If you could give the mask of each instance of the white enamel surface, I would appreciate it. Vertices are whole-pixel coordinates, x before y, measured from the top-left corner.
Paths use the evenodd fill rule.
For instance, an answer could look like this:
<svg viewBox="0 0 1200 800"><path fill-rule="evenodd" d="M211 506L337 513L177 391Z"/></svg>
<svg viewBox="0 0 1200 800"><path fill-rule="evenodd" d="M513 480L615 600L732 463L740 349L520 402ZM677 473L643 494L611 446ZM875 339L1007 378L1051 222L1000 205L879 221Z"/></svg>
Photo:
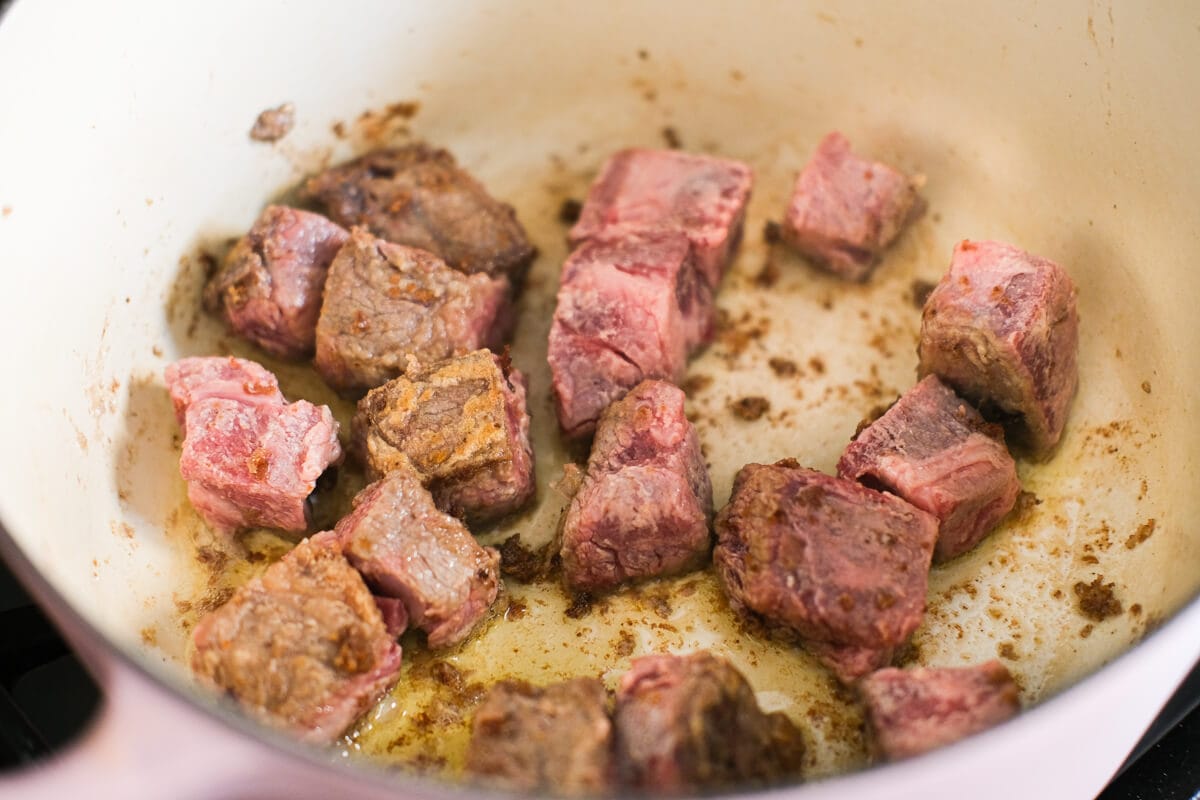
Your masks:
<svg viewBox="0 0 1200 800"><path fill-rule="evenodd" d="M198 250L244 230L259 209L330 155L349 155L356 144L333 137L329 125L400 100L418 100L415 133L450 148L499 196L512 201L544 254L534 273L550 280L564 252L556 202L582 193L602 156L621 145L659 143L662 126L675 126L687 146L751 160L758 172L746 244L721 297L729 311L766 307L774 321L762 347L731 363L712 350L692 368L716 379L695 401L720 503L738 465L790 456L829 470L854 424L876 401L864 396L810 403L876 365L883 385L903 390L912 380L911 336L917 314L899 299L912 277L937 278L958 238L1004 238L1064 263L1080 285L1083 384L1062 453L1049 465L1023 469L1023 478L1044 502L1028 526L1011 526L973 554L934 572L930 616L916 639L931 664L995 656L998 644L1012 643L1027 699L1043 698L1104 662L1194 595L1200 582L1197 399L1200 328L1194 321L1200 241L1193 222L1200 184L1200 111L1188 81L1200 71L1200 12L1190 6L1000 3L990 7L933 3L891 12L873 3L608 3L565 10L549 3L359 3L340 13L324 3L93 4L21 2L0 25L0 266L8 280L0 304L3 372L11 382L0 403L6 458L0 470L0 519L30 559L85 618L121 648L174 680L184 643L178 607L210 590L190 561L207 534L189 513L173 460L173 429L160 371L175 356L211 349L216 328L202 319L192 336ZM946 770L974 767L972 784L1003 796L1025 778L1010 765L1032 763L1076 724L1055 796L1086 796L1100 786L1200 649L1195 605L1190 616L1094 679L1093 699L1069 692L1011 725L928 760L844 779L845 790L872 797L893 779L939 786ZM869 288L844 287L783 256L777 290L756 290L751 279L766 256L757 227L781 208L793 175L821 133L836 126L865 152L926 176L931 213L902 241ZM1144 614L1099 624L1085 640L1068 587L1101 574ZM720 411L726 398L752 392L794 411L791 425L740 427ZM816 355L829 365L826 376L809 375L803 403L780 389L763 365L767 351L803 362ZM246 133L259 110L287 100L297 105L298 127L276 146L249 143ZM888 317L903 355L880 358L866 342L884 323L857 327L858 312ZM531 301L517 356L535 354L550 309ZM531 394L545 439L545 376L534 373ZM1132 550L1125 539L1149 517L1157 520L1153 537ZM551 453L538 464L543 488L560 457ZM1115 442L1095 432L1114 420L1125 426ZM838 781L801 790L833 793Z"/></svg>

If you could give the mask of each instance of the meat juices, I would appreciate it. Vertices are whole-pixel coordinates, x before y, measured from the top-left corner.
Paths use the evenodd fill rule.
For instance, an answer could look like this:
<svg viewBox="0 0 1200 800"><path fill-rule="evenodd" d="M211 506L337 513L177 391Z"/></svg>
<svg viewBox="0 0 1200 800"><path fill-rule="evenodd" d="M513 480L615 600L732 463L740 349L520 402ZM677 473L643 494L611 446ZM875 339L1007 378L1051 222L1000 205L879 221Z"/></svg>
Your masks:
<svg viewBox="0 0 1200 800"><path fill-rule="evenodd" d="M611 750L612 728L607 709L607 695L603 684L595 678L577 678L541 688L519 681L503 681L492 687L474 715L466 759L466 771L499 788L514 792L573 796L602 794L612 788L613 771Z"/></svg>
<svg viewBox="0 0 1200 800"><path fill-rule="evenodd" d="M920 623L924 611L929 567L937 535L937 519L896 497L802 467L790 460L771 465L748 464L737 473L730 501L716 516L718 542L713 554L719 578L735 612L759 617L778 632L814 642L814 651L845 681L853 680L857 674L889 656L887 652L903 643ZM875 656L855 650L881 651Z"/></svg>
<svg viewBox="0 0 1200 800"><path fill-rule="evenodd" d="M1020 490L1015 464L1004 445L1000 429L985 422L979 413L931 374L902 396L884 415L862 431L847 447L838 463L838 475L897 494L906 501L938 518L940 525L934 560L945 561L972 549L1013 508Z"/></svg>
<svg viewBox="0 0 1200 800"><path fill-rule="evenodd" d="M1007 669L999 661L993 660L976 666L952 668L883 669L863 680L858 687L876 750L887 760L896 760L921 754L994 726L1016 715L1020 709L1019 691Z"/></svg>
<svg viewBox="0 0 1200 800"><path fill-rule="evenodd" d="M484 616L499 592L499 554L492 548L481 547L460 521L438 510L417 475L409 469L398 468L362 490L354 500L354 510L337 523L335 530L348 560L361 573L377 594L402 600L411 626L426 631L428 647L436 649L458 644Z"/></svg>
<svg viewBox="0 0 1200 800"><path fill-rule="evenodd" d="M494 519L521 508L535 492L524 375L499 357L484 349L426 367L409 368L406 374L370 391L359 403L353 425L356 446L372 480L402 465L415 469L442 510L473 523Z"/></svg>
<svg viewBox="0 0 1200 800"><path fill-rule="evenodd" d="M830 272L850 280L865 281L885 249L898 237L905 224L922 210L914 181L891 167L864 159L852 153L849 141L838 131L823 137L811 159L798 176L786 211L781 233L786 242Z"/></svg>
<svg viewBox="0 0 1200 800"><path fill-rule="evenodd" d="M377 150L316 175L304 184L303 195L320 203L332 219L348 227L360 225L384 240L433 252L452 267L466 273L483 273L495 277L507 277L519 285L536 253L511 207L492 198L478 181L457 166L451 153L422 143L402 147Z"/></svg>
<svg viewBox="0 0 1200 800"><path fill-rule="evenodd" d="M650 655L635 659L619 685L614 716L617 764L622 786L655 793L678 794L727 788L778 784L800 776L804 751L802 734L783 713L766 714L761 710L747 681L732 665L704 651L686 656Z"/></svg>
<svg viewBox="0 0 1200 800"><path fill-rule="evenodd" d="M1036 458L1048 458L1059 442L1077 384L1078 323L1075 285L1058 264L1002 242L965 240L956 245L949 269L925 303L919 348L919 375L935 374L986 413L995 411L1020 418L1015 432Z"/></svg>
<svg viewBox="0 0 1200 800"><path fill-rule="evenodd" d="M507 280L479 274L466 275L450 268L439 258L423 250L391 244L375 238L362 229L355 229L330 266L322 308L316 330L316 369L331 387L344 395L355 396L405 372L409 357L426 364L486 347L498 347L509 324L509 292Z"/></svg>
<svg viewBox="0 0 1200 800"><path fill-rule="evenodd" d="M698 272L692 250L684 233L631 234L621 239L597 239L583 243L564 264L548 348L559 424L569 437L591 434L602 411L644 379L682 380L688 355L712 337L714 315L713 290Z"/></svg>
<svg viewBox="0 0 1200 800"><path fill-rule="evenodd" d="M684 394L679 388L660 381L646 381L608 409L600 421L582 484L570 504L563 520L561 556L564 581L571 590L604 591L626 582L682 573L698 568L707 560L711 542L712 489L695 429L684 415Z"/></svg>
<svg viewBox="0 0 1200 800"><path fill-rule="evenodd" d="M247 234L238 241L204 291L204 305L210 312L221 314L233 332L280 358L299 359L311 357L315 344L315 333L328 266L349 236L346 231L318 214L285 207L272 205L266 208Z"/></svg>
<svg viewBox="0 0 1200 800"><path fill-rule="evenodd" d="M269 527L295 532L307 530L309 520L307 499L315 487L316 480L330 464L340 463L343 454L337 437L338 425L327 406L316 406L303 400L287 404L273 375L257 364L240 359L211 357L184 359L166 368L166 379L178 416L182 411L184 436L179 471L188 485L189 501L210 526L225 533L248 527Z"/></svg>
<svg viewBox="0 0 1200 800"><path fill-rule="evenodd" d="M323 533L306 540L237 591L229 602L200 621L193 632L192 668L199 678L217 691L234 697L250 714L309 743L332 743L395 682L400 668L402 652L385 630L381 614L362 579L338 551L330 533Z"/></svg>

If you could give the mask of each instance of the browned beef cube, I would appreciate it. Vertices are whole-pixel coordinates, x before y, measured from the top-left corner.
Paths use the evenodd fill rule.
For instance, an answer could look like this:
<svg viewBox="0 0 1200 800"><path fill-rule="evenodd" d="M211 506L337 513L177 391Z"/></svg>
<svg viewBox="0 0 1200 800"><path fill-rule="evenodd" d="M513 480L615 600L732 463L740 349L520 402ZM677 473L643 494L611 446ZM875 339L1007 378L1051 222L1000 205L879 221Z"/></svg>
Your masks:
<svg viewBox="0 0 1200 800"><path fill-rule="evenodd" d="M956 245L949 270L931 294L924 307L919 351L919 375L935 374L987 414L993 411L1018 417L1015 433L1036 457L1048 457L1058 444L1077 385L1078 322L1075 285L1058 264L997 241L963 241Z"/></svg>
<svg viewBox="0 0 1200 800"><path fill-rule="evenodd" d="M573 796L602 794L612 789L612 725L607 711L608 700L603 684L595 678L577 678L541 688L517 681L503 681L492 688L474 715L466 760L466 771L499 788L514 792Z"/></svg>
<svg viewBox="0 0 1200 800"><path fill-rule="evenodd" d="M266 208L247 234L238 241L205 289L204 303L211 312L222 314L230 328L238 335L258 345L271 354L284 358L301 359L312 355L315 344L315 333L328 267L349 236L346 231L318 214L285 207L272 205Z"/></svg>
<svg viewBox="0 0 1200 800"><path fill-rule="evenodd" d="M961 739L996 725L1016 715L1020 709L1019 691L1008 671L999 661L993 660L979 665L959 668L919 668L908 670L889 668L878 671L859 684L859 691L866 708L868 722L876 749L885 759L894 760L914 756Z"/></svg>
<svg viewBox="0 0 1200 800"><path fill-rule="evenodd" d="M695 429L685 416L683 391L662 381L645 381L605 412L596 434L586 474L563 519L561 556L564 580L571 589L591 591L607 590L626 582L690 571L704 565L711 546L712 489Z"/></svg>
<svg viewBox="0 0 1200 800"><path fill-rule="evenodd" d="M399 598L406 608L409 624L426 632L430 648L448 647L463 640L483 617L498 594L498 552L480 546L460 521L438 510L417 475L409 469L399 467L361 491L354 501L354 510L337 524L335 529L350 563L359 570L378 595Z"/></svg>
<svg viewBox="0 0 1200 800"><path fill-rule="evenodd" d="M229 602L200 621L193 633L192 668L204 683L235 698L250 714L312 743L327 743L336 739L395 682L400 669L401 651L386 631L380 612L363 580L339 552L333 535L325 532L303 542L265 572L239 589Z"/></svg>
<svg viewBox="0 0 1200 800"><path fill-rule="evenodd" d="M711 339L714 317L713 292L699 273L687 238L681 233L656 233L641 235L630 234L620 239L591 239L579 247L564 264L548 351L560 427L570 436L590 435L603 409L645 379L655 378L678 382L684 375L688 354Z"/></svg>
<svg viewBox="0 0 1200 800"><path fill-rule="evenodd" d="M705 651L686 656L650 655L635 659L619 686L614 717L617 763L622 784L637 790L668 794L685 794L776 784L800 777L804 750L802 734L783 713L763 713L748 682L730 663Z"/></svg>
<svg viewBox="0 0 1200 800"><path fill-rule="evenodd" d="M919 624L924 611L929 567L937 533L937 519L894 496L801 467L791 460L771 465L748 464L736 475L731 499L716 517L718 543L713 555L719 577L734 610L760 616L768 625L791 631L803 639L868 650L885 650L902 644Z"/></svg>
<svg viewBox="0 0 1200 800"><path fill-rule="evenodd" d="M1011 510L1020 491L1015 464L1004 445L1002 431L986 423L977 411L931 374L902 396L885 414L861 432L846 449L837 466L839 475L895 494L939 519L939 535L933 558L942 562L970 550Z"/></svg>
<svg viewBox="0 0 1200 800"><path fill-rule="evenodd" d="M221 398L239 401L248 405L281 405L286 402L279 388L276 377L262 366L252 361L231 357L188 357L168 365L165 371L165 378L178 423L185 429L187 407L194 401L209 398Z"/></svg>
<svg viewBox="0 0 1200 800"><path fill-rule="evenodd" d="M752 169L742 162L670 150L629 149L616 153L606 163L590 190L577 222L570 232L571 245L575 246L594 238L625 239L631 234L654 232L676 232L686 234L693 247L698 271L710 288L715 290L741 238L745 213L753 182Z"/></svg>
<svg viewBox="0 0 1200 800"><path fill-rule="evenodd" d="M503 278L490 278L483 274L466 275L451 269L439 258L423 250L390 244L356 228L331 265L326 284L325 295L317 327L315 367L328 384L343 394L356 395L405 372L410 358L424 364L485 347L498 347L509 321L508 284Z"/></svg>
<svg viewBox="0 0 1200 800"><path fill-rule="evenodd" d="M451 153L421 143L402 147L377 150L316 175L305 184L303 194L320 202L333 220L347 226L362 226L389 242L427 250L444 259L451 267L470 274L479 272L496 277L507 277L519 284L536 254L511 206L493 199L478 181L457 166Z"/></svg>
<svg viewBox="0 0 1200 800"><path fill-rule="evenodd" d="M359 403L354 421L355 439L371 480L401 465L414 468L431 491L439 508L471 522L489 521L522 507L535 492L524 375L488 350L480 350L426 367L419 367L369 392Z"/></svg>
<svg viewBox="0 0 1200 800"><path fill-rule="evenodd" d="M906 222L921 210L914 181L887 165L863 159L852 152L849 141L840 133L834 131L822 139L814 155L798 176L785 216L782 232L783 239L830 272L855 281L865 281L885 249L898 237Z"/></svg>

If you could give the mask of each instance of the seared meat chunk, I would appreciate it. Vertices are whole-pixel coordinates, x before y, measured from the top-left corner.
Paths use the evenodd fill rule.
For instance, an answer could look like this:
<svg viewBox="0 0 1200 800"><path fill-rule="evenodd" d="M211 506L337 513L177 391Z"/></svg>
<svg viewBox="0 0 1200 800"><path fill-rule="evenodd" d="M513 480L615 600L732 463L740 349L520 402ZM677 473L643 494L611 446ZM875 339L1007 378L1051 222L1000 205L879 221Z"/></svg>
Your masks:
<svg viewBox="0 0 1200 800"><path fill-rule="evenodd" d="M340 521L335 528L349 562L359 570L377 594L402 600L411 626L425 631L430 648L448 647L463 640L486 613L498 594L498 552L480 546L459 520L437 510L430 495L414 472L401 466L361 491L354 501L354 510Z"/></svg>
<svg viewBox="0 0 1200 800"><path fill-rule="evenodd" d="M236 334L258 345L271 354L284 358L301 359L312 355L315 344L315 332L329 265L349 236L346 231L318 214L271 204L266 208L247 234L238 241L205 289L204 302L210 312L221 313L229 326Z"/></svg>
<svg viewBox="0 0 1200 800"><path fill-rule="evenodd" d="M630 149L616 153L608 160L590 189L578 220L570 232L570 242L574 246L595 238L624 239L631 234L653 232L678 232L686 234L692 246L697 270L711 289L715 290L741 238L746 207L752 189L753 175L751 168L742 162L670 150Z"/></svg>
<svg viewBox="0 0 1200 800"><path fill-rule="evenodd" d="M533 455L530 443L525 380L523 374L486 349L424 367L415 368L373 390L360 401L354 421L354 435L362 459L372 480L401 465L415 469L432 493L439 508L471 522L487 521L519 509L534 493Z"/></svg>
<svg viewBox="0 0 1200 800"><path fill-rule="evenodd" d="M865 281L883 252L899 235L907 221L921 210L914 181L891 167L864 159L854 154L848 140L840 132L832 132L823 138L811 160L798 175L786 213L782 231L783 239L826 270L854 281Z"/></svg>
<svg viewBox="0 0 1200 800"><path fill-rule="evenodd" d="M778 784L800 776L804 748L802 734L783 713L766 714L759 708L752 687L730 663L705 651L685 656L653 655L637 658L619 683L614 717L617 765L623 786L669 795Z"/></svg>
<svg viewBox="0 0 1200 800"><path fill-rule="evenodd" d="M591 434L602 411L644 379L682 380L688 354L711 339L714 316L713 292L699 273L688 240L682 233L656 233L613 239L593 239L580 246L565 262L550 336L548 355L560 425L570 437Z"/></svg>
<svg viewBox="0 0 1200 800"><path fill-rule="evenodd" d="M836 644L822 641L810 640L804 642L804 649L834 674L838 681L849 687L865 676L891 664L895 651L895 647L882 647L878 648Z"/></svg>
<svg viewBox="0 0 1200 800"><path fill-rule="evenodd" d="M498 347L509 321L508 281L479 274L467 276L450 268L439 258L423 250L386 243L357 228L331 264L317 328L315 366L327 383L341 393L353 396L404 373L410 357L425 364L485 347Z"/></svg>
<svg viewBox="0 0 1200 800"><path fill-rule="evenodd" d="M328 169L306 182L302 194L319 202L334 220L346 226L363 226L383 240L432 252L458 271L508 278L519 284L536 253L511 206L493 199L478 181L458 167L452 155L444 150L421 143L373 151L347 163Z"/></svg>
<svg viewBox="0 0 1200 800"><path fill-rule="evenodd" d="M859 683L859 691L866 708L867 720L877 752L888 760L902 759L926 752L994 726L1016 715L1020 709L1019 691L1007 669L999 661L993 660L976 666L953 668L882 669Z"/></svg>
<svg viewBox="0 0 1200 800"><path fill-rule="evenodd" d="M610 589L622 583L690 571L706 562L711 544L712 489L697 435L684 413L684 392L663 381L645 381L604 413L596 435L583 482L570 503L563 522L561 556L564 581L573 590L597 591Z"/></svg>
<svg viewBox="0 0 1200 800"><path fill-rule="evenodd" d="M495 786L513 792L571 796L603 794L612 788L612 727L607 708L607 696L603 684L595 678L577 678L542 688L518 681L503 681L491 689L474 715L466 760L466 770Z"/></svg>
<svg viewBox="0 0 1200 800"><path fill-rule="evenodd" d="M933 558L942 562L972 549L1012 508L1020 491L1014 461L1003 444L1003 434L998 427L987 425L977 411L930 374L906 393L881 417L864 430L850 443L838 463L838 475L893 493L939 519L939 535Z"/></svg>
<svg viewBox="0 0 1200 800"><path fill-rule="evenodd" d="M882 652L902 644L919 624L924 611L929 567L937 533L937 519L894 496L801 467L789 460L772 465L747 464L735 478L731 499L716 518L718 542L714 555L718 576L735 611L756 615L781 633L791 632L803 640ZM835 661L859 660L863 653L825 653Z"/></svg>
<svg viewBox="0 0 1200 800"><path fill-rule="evenodd" d="M963 241L956 245L949 270L931 294L924 307L919 348L919 375L935 374L987 414L994 412L1018 417L1013 430L1036 458L1048 457L1058 444L1077 385L1078 322L1075 285L1058 264L997 241Z"/></svg>
<svg viewBox="0 0 1200 800"><path fill-rule="evenodd" d="M231 357L188 357L168 365L165 371L165 378L178 423L185 430L187 407L195 401L208 398L221 398L238 401L248 405L281 405L286 402L274 375L256 362Z"/></svg>
<svg viewBox="0 0 1200 800"><path fill-rule="evenodd" d="M374 599L379 610L387 632L392 638L397 638L407 630L408 624L408 612L402 601L398 598L375 595Z"/></svg>
<svg viewBox="0 0 1200 800"><path fill-rule="evenodd" d="M193 633L194 650L191 665L198 678L218 691L231 695L252 715L312 743L330 743L338 737L397 680L402 652L386 631L378 608L362 579L339 552L331 533L323 533L304 541L266 571L240 588L229 602L200 621Z"/></svg>

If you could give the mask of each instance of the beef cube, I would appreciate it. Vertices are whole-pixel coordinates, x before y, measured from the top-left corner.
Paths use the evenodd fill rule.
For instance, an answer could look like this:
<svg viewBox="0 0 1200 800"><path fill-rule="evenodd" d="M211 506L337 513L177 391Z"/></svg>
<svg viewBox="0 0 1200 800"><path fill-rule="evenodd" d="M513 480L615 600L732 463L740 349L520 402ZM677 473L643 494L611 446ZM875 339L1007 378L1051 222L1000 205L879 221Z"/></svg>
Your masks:
<svg viewBox="0 0 1200 800"><path fill-rule="evenodd" d="M359 403L354 422L355 438L370 479L374 480L400 465L414 468L431 491L439 508L473 523L491 520L520 508L533 495L535 488L524 375L499 357L484 349L428 366L409 370L406 374L370 391Z"/></svg>
<svg viewBox="0 0 1200 800"><path fill-rule="evenodd" d="M703 566L711 546L712 489L696 431L685 416L683 391L662 381L645 381L606 411L597 430L585 476L563 519L561 551L563 578L570 589L586 591L606 590L626 582L686 572Z"/></svg>
<svg viewBox="0 0 1200 800"><path fill-rule="evenodd" d="M459 520L437 510L431 497L414 471L399 467L361 491L354 500L354 511L339 521L335 529L347 558L361 573L377 594L402 600L411 626L425 631L430 648L446 648L463 640L484 616L498 594L499 555L494 549L481 547Z"/></svg>
<svg viewBox="0 0 1200 800"><path fill-rule="evenodd" d="M913 180L885 164L864 159L852 153L849 141L841 133L833 132L822 139L815 154L797 177L781 232L784 240L828 271L850 280L865 281L885 249L898 237L905 224L922 210Z"/></svg>
<svg viewBox="0 0 1200 800"><path fill-rule="evenodd" d="M260 365L252 361L231 357L188 357L168 365L164 374L178 424L186 431L186 410L192 402L208 398L221 398L238 401L248 405L282 405L286 402L279 388L276 377Z"/></svg>
<svg viewBox="0 0 1200 800"><path fill-rule="evenodd" d="M1020 490L1014 462L1003 443L1002 431L986 423L977 411L930 374L852 441L837 464L839 475L895 494L939 519L939 535L933 558L938 562L950 559L971 549L1013 508Z"/></svg>
<svg viewBox="0 0 1200 800"><path fill-rule="evenodd" d="M361 577L339 552L330 533L323 533L301 543L264 573L239 589L228 603L199 621L193 633L192 668L203 683L236 699L251 715L313 743L332 743L395 682L400 669L401 651L386 631L380 612Z"/></svg>
<svg viewBox="0 0 1200 800"><path fill-rule="evenodd" d="M427 251L386 243L357 228L331 264L317 328L315 367L328 384L344 395L357 395L403 373L410 357L424 364L500 344L509 321L508 284L503 278L491 278L483 274L464 276Z"/></svg>
<svg viewBox="0 0 1200 800"><path fill-rule="evenodd" d="M929 567L937 533L937 519L894 496L798 466L790 460L771 465L747 464L736 476L730 501L716 517L718 541L714 554L718 575L735 612L759 616L770 626L793 632L802 639L881 651L901 645L920 623L924 611Z"/></svg>
<svg viewBox="0 0 1200 800"><path fill-rule="evenodd" d="M377 150L316 175L304 184L303 195L320 203L334 220L346 226L362 226L386 241L430 251L459 271L508 278L519 284L536 254L511 206L493 199L478 181L457 166L451 153L421 143L402 147Z"/></svg>
<svg viewBox="0 0 1200 800"><path fill-rule="evenodd" d="M591 434L602 411L644 379L655 378L679 382L684 374L688 354L712 338L714 315L713 292L699 275L686 238L678 232L628 236L620 240L597 239L586 242L570 256L564 267L547 349L560 425L570 437Z"/></svg>
<svg viewBox="0 0 1200 800"><path fill-rule="evenodd" d="M376 595L374 599L379 610L387 632L392 638L397 638L407 630L408 624L408 613L402 601L397 598Z"/></svg>
<svg viewBox="0 0 1200 800"><path fill-rule="evenodd" d="M646 792L679 794L778 784L800 776L804 751L803 736L783 713L766 714L759 708L752 687L730 663L705 651L685 656L651 655L637 658L619 683L614 719L617 765L622 784Z"/></svg>
<svg viewBox="0 0 1200 800"><path fill-rule="evenodd" d="M963 241L955 247L950 268L931 294L924 307L919 348L921 376L935 374L987 414L996 412L1016 418L1010 429L1038 459L1048 457L1059 443L1077 384L1078 323L1075 285L1058 264L997 241Z"/></svg>
<svg viewBox="0 0 1200 800"><path fill-rule="evenodd" d="M608 160L590 189L579 218L568 236L573 247L594 238L624 239L630 234L663 231L685 233L693 247L697 269L709 287L715 290L741 239L745 212L753 184L753 171L743 162L669 150L629 149L617 153Z"/></svg>
<svg viewBox="0 0 1200 800"><path fill-rule="evenodd" d="M329 465L341 462L342 452L338 439L338 425L329 408L301 401L289 404L250 404L223 398L208 398L192 402L187 409L179 472L188 484L189 501L212 528L227 532L249 527L269 527L295 532L307 530L309 522L308 498L314 489L316 481Z"/></svg>
<svg viewBox="0 0 1200 800"><path fill-rule="evenodd" d="M466 771L485 780L496 787L518 793L536 793L541 795L590 796L601 795L612 788L612 727L607 708L607 695L603 684L595 678L577 678L545 687L535 687L524 682L504 681L492 687L474 715L466 759Z"/></svg>
<svg viewBox="0 0 1200 800"><path fill-rule="evenodd" d="M874 744L880 755L889 760L902 759L926 752L994 726L1016 715L1020 709L1019 691L1007 669L999 661L994 660L975 666L956 668L882 669L858 684Z"/></svg>
<svg viewBox="0 0 1200 800"><path fill-rule="evenodd" d="M204 302L210 312L221 313L229 326L235 333L280 358L299 359L311 357L315 344L315 332L329 265L349 236L346 231L318 214L274 205L266 208L247 234L235 245L205 289Z"/></svg>
<svg viewBox="0 0 1200 800"><path fill-rule="evenodd" d="M804 648L834 674L838 681L850 687L865 676L891 664L896 649L892 647L875 648L846 645L811 640L804 643Z"/></svg>

